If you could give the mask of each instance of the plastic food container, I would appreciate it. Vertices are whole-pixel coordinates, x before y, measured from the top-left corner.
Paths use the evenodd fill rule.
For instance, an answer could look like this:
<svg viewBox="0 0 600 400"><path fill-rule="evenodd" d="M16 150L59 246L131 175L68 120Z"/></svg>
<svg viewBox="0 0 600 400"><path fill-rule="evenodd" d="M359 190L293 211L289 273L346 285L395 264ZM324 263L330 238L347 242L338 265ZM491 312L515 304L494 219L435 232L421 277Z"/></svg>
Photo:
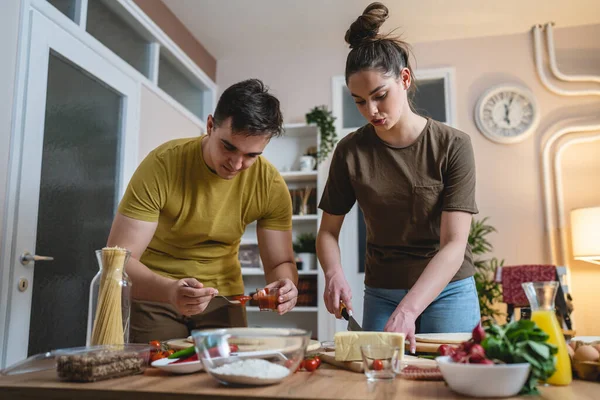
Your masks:
<svg viewBox="0 0 600 400"><path fill-rule="evenodd" d="M151 348L148 344L126 344L120 345L96 346L61 349L35 355L13 365L2 371L2 375L12 375L52 369L56 369L58 377L63 380L82 382L89 382L143 373L149 363Z"/></svg>

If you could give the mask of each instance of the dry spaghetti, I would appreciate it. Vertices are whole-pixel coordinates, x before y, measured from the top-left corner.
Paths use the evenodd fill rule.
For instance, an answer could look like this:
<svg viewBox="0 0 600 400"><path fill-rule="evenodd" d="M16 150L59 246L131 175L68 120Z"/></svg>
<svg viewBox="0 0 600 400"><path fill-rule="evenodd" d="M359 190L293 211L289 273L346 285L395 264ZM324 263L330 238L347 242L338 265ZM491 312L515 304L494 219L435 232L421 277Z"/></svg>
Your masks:
<svg viewBox="0 0 600 400"><path fill-rule="evenodd" d="M122 307L122 283L124 266L127 255L127 250L122 248L116 247L109 248L107 247L102 249L102 273L99 288L98 299L91 340L91 345L124 344L124 333Z"/></svg>

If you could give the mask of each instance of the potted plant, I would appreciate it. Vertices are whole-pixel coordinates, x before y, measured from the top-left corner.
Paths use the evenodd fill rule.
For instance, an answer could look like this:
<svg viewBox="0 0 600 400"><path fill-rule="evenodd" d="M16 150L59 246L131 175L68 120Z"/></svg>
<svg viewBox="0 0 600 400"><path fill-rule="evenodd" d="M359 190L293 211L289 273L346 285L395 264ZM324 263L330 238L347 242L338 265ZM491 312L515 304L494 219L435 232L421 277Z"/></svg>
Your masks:
<svg viewBox="0 0 600 400"><path fill-rule="evenodd" d="M316 261L316 236L312 233L300 233L296 238L293 244L293 249L299 259L302 263L302 269L306 271L311 270L317 270Z"/></svg>
<svg viewBox="0 0 600 400"><path fill-rule="evenodd" d="M306 115L306 122L309 124L314 123L318 126L320 134L320 148L317 154L317 163L319 164L326 159L329 154L333 149L337 141L337 137L334 124L335 118L325 105L312 108Z"/></svg>
<svg viewBox="0 0 600 400"><path fill-rule="evenodd" d="M473 219L468 239L474 258L475 273L474 277L478 294L482 319L484 324L488 325L495 322L495 318L504 315L494 306L502 300L502 294L500 284L495 281L495 275L497 268L502 266L505 261L494 258L485 258L481 256L492 251L493 247L487 238L490 233L497 231L494 227L486 223L488 219L487 217L481 220L477 220Z"/></svg>

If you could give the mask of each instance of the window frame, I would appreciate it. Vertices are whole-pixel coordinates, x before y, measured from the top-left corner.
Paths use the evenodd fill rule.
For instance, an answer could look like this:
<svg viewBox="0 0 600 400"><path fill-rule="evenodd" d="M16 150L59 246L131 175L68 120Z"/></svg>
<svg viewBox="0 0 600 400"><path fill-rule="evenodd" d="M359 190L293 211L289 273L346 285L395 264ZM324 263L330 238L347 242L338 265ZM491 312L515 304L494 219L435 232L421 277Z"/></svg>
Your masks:
<svg viewBox="0 0 600 400"><path fill-rule="evenodd" d="M46 0L23 0L24 9L32 8L45 16L88 46L128 75L151 90L170 105L199 126L202 130L206 129L206 117L212 112L217 100L217 85L203 70L199 68L183 50L164 32L131 0L113 0L104 3L113 11L129 23L131 27L143 36L149 41L149 78L134 68L86 31L88 0L75 0L75 17L73 21L57 9ZM158 86L160 51L165 51L167 56L180 71L200 87L206 88L203 94L203 105L200 119L196 114L189 110Z"/></svg>

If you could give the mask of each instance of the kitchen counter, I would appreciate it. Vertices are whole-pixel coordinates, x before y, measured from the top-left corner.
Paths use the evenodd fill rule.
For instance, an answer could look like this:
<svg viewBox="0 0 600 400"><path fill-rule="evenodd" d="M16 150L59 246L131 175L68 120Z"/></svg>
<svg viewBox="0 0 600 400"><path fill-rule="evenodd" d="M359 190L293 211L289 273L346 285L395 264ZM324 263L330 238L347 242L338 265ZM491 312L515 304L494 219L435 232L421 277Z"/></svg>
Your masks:
<svg viewBox="0 0 600 400"><path fill-rule="evenodd" d="M232 388L220 385L206 373L198 373L190 375L170 375L155 369L148 369L145 374L91 383L72 383L59 381L54 370L50 370L26 374L9 376L0 376L0 399L102 399L154 400L209 399L246 399L250 398L265 399L277 398L282 399L386 399L459 399L464 397L454 393L442 382L411 381L398 378L388 381L368 382L363 374L323 366L313 373L298 372L282 384L263 387ZM576 380L568 387L540 387L542 395L537 397L529 396L519 398L530 400L538 399L557 400L587 400L598 399L600 395L600 384Z"/></svg>

